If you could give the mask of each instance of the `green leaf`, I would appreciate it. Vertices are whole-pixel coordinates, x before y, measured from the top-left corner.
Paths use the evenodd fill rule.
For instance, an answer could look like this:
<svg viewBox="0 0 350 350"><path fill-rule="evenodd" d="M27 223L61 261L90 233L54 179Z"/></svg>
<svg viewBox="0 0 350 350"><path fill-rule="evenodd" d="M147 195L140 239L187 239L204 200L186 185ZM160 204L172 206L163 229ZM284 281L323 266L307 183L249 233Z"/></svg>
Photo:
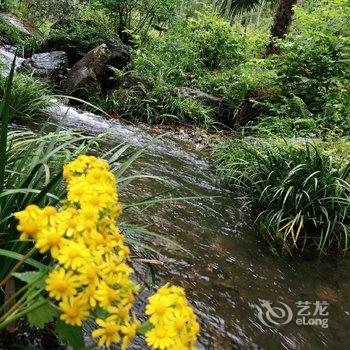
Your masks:
<svg viewBox="0 0 350 350"><path fill-rule="evenodd" d="M58 320L55 329L56 334L63 338L73 349L79 349L84 347L84 340L83 336L82 327L80 326L72 326L65 323L64 321Z"/></svg>
<svg viewBox="0 0 350 350"><path fill-rule="evenodd" d="M143 323L142 324L137 333L139 335L144 335L149 331L155 327L148 321L147 321Z"/></svg>
<svg viewBox="0 0 350 350"><path fill-rule="evenodd" d="M50 322L59 315L59 311L47 301L45 304L27 314L27 318L28 322L31 327L43 328L45 324L49 323Z"/></svg>
<svg viewBox="0 0 350 350"><path fill-rule="evenodd" d="M13 276L22 281L32 285L33 287L38 288L44 288L45 286L45 281L46 273L43 271L27 271L29 272L17 273L12 273L12 277Z"/></svg>
<svg viewBox="0 0 350 350"><path fill-rule="evenodd" d="M2 256L10 258L17 260L19 260L23 259L24 255L17 253L13 251L2 249L0 249L0 256ZM45 269L46 267L46 266L39 262L33 259L29 258L24 262L29 265L30 265L39 269Z"/></svg>
<svg viewBox="0 0 350 350"><path fill-rule="evenodd" d="M106 311L98 306L97 306L95 310L94 311L94 312L98 318L107 318L110 314Z"/></svg>

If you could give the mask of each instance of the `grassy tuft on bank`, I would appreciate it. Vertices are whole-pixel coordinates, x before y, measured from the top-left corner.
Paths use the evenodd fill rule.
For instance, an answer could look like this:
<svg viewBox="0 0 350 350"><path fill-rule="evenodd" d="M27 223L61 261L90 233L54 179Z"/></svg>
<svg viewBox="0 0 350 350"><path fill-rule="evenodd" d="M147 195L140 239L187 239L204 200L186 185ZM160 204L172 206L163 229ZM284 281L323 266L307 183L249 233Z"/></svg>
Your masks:
<svg viewBox="0 0 350 350"><path fill-rule="evenodd" d="M264 237L283 247L292 253L315 254L323 255L336 252L347 253L350 248L349 242L350 236L350 185L348 181L350 173L350 162L341 168L333 163L332 157L324 153L320 147L311 143L293 144L279 140L270 142L253 139L237 139L220 143L215 150L216 156L221 166L221 174L231 182L236 188L243 189L247 198L256 209L258 222Z"/></svg>

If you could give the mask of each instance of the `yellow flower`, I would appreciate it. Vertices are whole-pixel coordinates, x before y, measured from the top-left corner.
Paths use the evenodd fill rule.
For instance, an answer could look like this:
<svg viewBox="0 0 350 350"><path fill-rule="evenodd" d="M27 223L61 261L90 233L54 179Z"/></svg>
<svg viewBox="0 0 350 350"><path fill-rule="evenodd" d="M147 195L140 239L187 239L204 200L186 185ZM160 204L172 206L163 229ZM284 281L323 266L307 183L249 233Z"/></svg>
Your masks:
<svg viewBox="0 0 350 350"><path fill-rule="evenodd" d="M138 329L139 331L140 325L141 324L134 316L134 320L133 323L126 322L121 328L121 332L124 334L121 347L121 350L126 350L128 346L134 338L136 336Z"/></svg>
<svg viewBox="0 0 350 350"><path fill-rule="evenodd" d="M146 314L150 316L150 322L155 325L163 321L165 321L171 318L171 311L172 311L171 307L174 302L173 298L170 297L172 296L165 296L156 294L150 297L149 298L149 303L146 308Z"/></svg>
<svg viewBox="0 0 350 350"><path fill-rule="evenodd" d="M196 341L199 330L199 325L192 309L189 305L184 291L181 287L173 286L167 284L159 289L157 293L149 298L149 303L146 308L146 314L150 316L148 321L155 327L146 333L146 338L148 345L161 349L174 350L187 350L196 349Z"/></svg>
<svg viewBox="0 0 350 350"><path fill-rule="evenodd" d="M173 317L172 322L177 332L180 332L184 330L186 326L187 320L188 322L187 317L188 315L181 310L175 309L173 312Z"/></svg>
<svg viewBox="0 0 350 350"><path fill-rule="evenodd" d="M101 307L106 310L111 306L114 301L116 301L119 296L119 291L112 288L106 283L105 282L101 282L96 293L96 299L98 300Z"/></svg>
<svg viewBox="0 0 350 350"><path fill-rule="evenodd" d="M57 300L66 299L74 296L75 295L80 284L77 280L76 276L74 276L72 271L67 272L62 268L51 272L46 280L46 289L49 293L49 296Z"/></svg>
<svg viewBox="0 0 350 350"><path fill-rule="evenodd" d="M91 308L95 308L97 305L96 293L98 285L99 284L94 284L92 283L85 287L80 294L81 296L85 301Z"/></svg>
<svg viewBox="0 0 350 350"><path fill-rule="evenodd" d="M95 264L91 262L87 262L89 263L86 263L78 269L80 281L84 284L89 284L87 285L93 284L97 284L98 282L99 267Z"/></svg>
<svg viewBox="0 0 350 350"><path fill-rule="evenodd" d="M58 253L57 260L66 268L71 268L74 270L80 267L86 263L89 259L91 255L89 250L86 245L80 242L76 242L71 240L65 240L63 244L61 245Z"/></svg>
<svg viewBox="0 0 350 350"><path fill-rule="evenodd" d="M96 338L100 338L98 342L98 346L104 346L104 345L108 347L113 343L118 343L120 340L120 325L115 321L117 321L117 317L112 315L112 316L107 317L105 320L101 319L96 319L96 321L97 325L101 327L97 329L92 332L92 337Z"/></svg>
<svg viewBox="0 0 350 350"><path fill-rule="evenodd" d="M151 346L156 349L167 349L171 347L174 343L175 332L171 329L165 328L162 326L157 326L146 333L146 338L147 344Z"/></svg>
<svg viewBox="0 0 350 350"><path fill-rule="evenodd" d="M20 240L26 240L31 237L35 239L38 232L40 228L39 223L40 225L41 209L35 205L28 205L24 211L14 213L14 217L20 222L17 226L17 230L21 232Z"/></svg>
<svg viewBox="0 0 350 350"><path fill-rule="evenodd" d="M127 301L121 301L118 305L117 307L111 307L107 310L111 313L117 316L122 321L124 321L128 319L129 317L129 313L132 306L132 304Z"/></svg>
<svg viewBox="0 0 350 350"><path fill-rule="evenodd" d="M62 242L64 233L65 233L64 228L63 228L59 226L49 226L37 233L37 238L35 246L39 251L43 254L49 250L51 250L51 254L53 257L57 257L58 249L58 245Z"/></svg>
<svg viewBox="0 0 350 350"><path fill-rule="evenodd" d="M98 210L95 208L88 208L90 209L79 210L79 215L77 218L77 231L82 232L84 231L91 232L96 230L96 223L98 220Z"/></svg>
<svg viewBox="0 0 350 350"><path fill-rule="evenodd" d="M59 306L62 312L60 319L66 323L72 325L76 325L80 326L83 320L87 318L89 314L89 307L83 299L79 297L71 298L64 301L60 302Z"/></svg>
<svg viewBox="0 0 350 350"><path fill-rule="evenodd" d="M67 189L68 189L67 200L73 203L78 203L82 200L83 196L85 196L87 185L84 180L83 177L74 177L70 182Z"/></svg>
<svg viewBox="0 0 350 350"><path fill-rule="evenodd" d="M51 206L46 206L48 207L43 208L41 218L43 226L44 225L50 225L54 224L56 219L57 219L57 211L55 207Z"/></svg>

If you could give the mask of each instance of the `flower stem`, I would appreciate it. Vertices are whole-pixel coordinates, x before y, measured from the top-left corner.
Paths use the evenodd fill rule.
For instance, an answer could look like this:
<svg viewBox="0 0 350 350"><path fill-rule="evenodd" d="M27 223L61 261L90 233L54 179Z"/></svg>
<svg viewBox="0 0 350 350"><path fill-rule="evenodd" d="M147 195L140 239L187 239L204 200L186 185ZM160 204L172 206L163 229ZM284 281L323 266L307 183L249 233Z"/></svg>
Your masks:
<svg viewBox="0 0 350 350"><path fill-rule="evenodd" d="M30 312L40 307L46 303L48 301L44 300L43 300L36 303L35 303L26 309L23 310L19 312L13 316L12 317L8 317L7 319L0 323L0 330L6 327L18 319L24 316Z"/></svg>
<svg viewBox="0 0 350 350"><path fill-rule="evenodd" d="M0 283L0 288L4 286L8 281L12 275L12 273L16 272L26 261L36 250L36 248L34 247L30 250L29 250L27 254L22 257L20 261L15 265L7 275Z"/></svg>

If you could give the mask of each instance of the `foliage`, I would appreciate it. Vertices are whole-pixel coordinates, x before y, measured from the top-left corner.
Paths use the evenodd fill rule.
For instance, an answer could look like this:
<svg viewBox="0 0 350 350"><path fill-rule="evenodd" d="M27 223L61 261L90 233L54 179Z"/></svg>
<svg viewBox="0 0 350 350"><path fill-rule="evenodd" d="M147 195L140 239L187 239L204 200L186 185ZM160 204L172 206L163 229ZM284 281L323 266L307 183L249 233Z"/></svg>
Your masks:
<svg viewBox="0 0 350 350"><path fill-rule="evenodd" d="M222 173L232 183L246 187L247 198L259 208L258 220L267 236L277 243L281 244L291 252L295 250L302 253L313 253L317 252L321 255L337 251L345 253L349 252L350 218L350 184L345 180L349 177L350 163L342 171L333 167L332 158L325 154L316 146L311 144L299 145L289 145L285 143L274 143L260 142L256 144L251 140L238 139L221 143L216 150Z"/></svg>
<svg viewBox="0 0 350 350"><path fill-rule="evenodd" d="M4 11L5 12L13 10L19 7L20 5L20 1L18 0L0 0L0 12Z"/></svg>
<svg viewBox="0 0 350 350"><path fill-rule="evenodd" d="M117 42L117 37L113 37L111 31L103 27L98 23L93 20L84 20L71 17L66 17L55 24L51 27L49 35L43 46L51 50L60 50L64 49L67 54L69 62L73 64L84 56L87 52L104 43L107 44L112 44Z"/></svg>
<svg viewBox="0 0 350 350"><path fill-rule="evenodd" d="M14 76L12 87L12 92L10 104L10 118L25 117L34 117L44 113L45 108L49 107L52 103L52 99L50 96L50 90L48 84L44 81L34 77L27 75L23 73L19 73ZM6 79L4 77L0 77L0 98L4 93Z"/></svg>
<svg viewBox="0 0 350 350"><path fill-rule="evenodd" d="M168 21L173 21L182 5L186 3L186 0L148 0L144 1L136 0L94 0L93 3L100 5L109 13L111 22L115 23L116 31L124 43L130 43L131 37L141 32L147 32L152 25L165 25Z"/></svg>
<svg viewBox="0 0 350 350"><path fill-rule="evenodd" d="M244 60L243 50L244 48L244 38L243 34L234 32L230 25L221 18L208 10L202 12L196 12L194 17L184 18L170 28L166 35L160 37L151 42L144 50L137 53L134 64L135 70L140 74L153 77L164 83L175 86L181 85L194 86L197 80L207 71L214 71L227 68L230 68Z"/></svg>
<svg viewBox="0 0 350 350"><path fill-rule="evenodd" d="M280 95L269 103L270 112L280 117L290 117L296 102L296 98L300 100L299 105L303 105L305 112L315 120L319 128L326 132L329 128L345 134L350 131L350 116L349 112L350 102L349 84L350 80L349 51L349 33L350 8L346 0L324 0L319 2L316 7L309 10L298 7L294 10L296 17L295 29L281 45L284 55L272 59L278 73L279 79L278 83L282 90ZM301 118L300 111L296 117Z"/></svg>
<svg viewBox="0 0 350 350"><path fill-rule="evenodd" d="M27 16L35 23L40 26L46 21L50 22L54 22L61 19L66 17L67 11L71 17L74 13L77 14L77 1L71 0L43 0L39 1L31 0L26 0L25 3Z"/></svg>
<svg viewBox="0 0 350 350"><path fill-rule="evenodd" d="M198 126L204 128L209 128L215 123L213 110L199 101L191 98L180 98L172 88L165 85L157 85L151 88L146 87L140 84L137 88L126 88L120 87L107 97L104 101L100 102L100 107L112 114L117 113L122 116L131 117L136 118L149 123L172 124L186 123Z"/></svg>
<svg viewBox="0 0 350 350"><path fill-rule="evenodd" d="M223 108L217 117L219 121L231 125L243 125L259 116L257 130L265 134L271 134L277 130L278 134L306 136L311 135L323 135L332 130L344 135L348 134L350 125L349 106L350 101L348 88L349 84L348 35L349 9L345 0L325 0L316 4L296 8L293 30L286 39L278 44L282 51L282 55L259 59L268 42L268 32L256 31L249 27L245 34L238 24L230 28L225 22L207 9L196 13L193 17L185 18L173 26L163 35L156 38L135 53L134 68L139 74L152 77L159 84L176 86L183 85L202 90L210 94L223 98Z"/></svg>

